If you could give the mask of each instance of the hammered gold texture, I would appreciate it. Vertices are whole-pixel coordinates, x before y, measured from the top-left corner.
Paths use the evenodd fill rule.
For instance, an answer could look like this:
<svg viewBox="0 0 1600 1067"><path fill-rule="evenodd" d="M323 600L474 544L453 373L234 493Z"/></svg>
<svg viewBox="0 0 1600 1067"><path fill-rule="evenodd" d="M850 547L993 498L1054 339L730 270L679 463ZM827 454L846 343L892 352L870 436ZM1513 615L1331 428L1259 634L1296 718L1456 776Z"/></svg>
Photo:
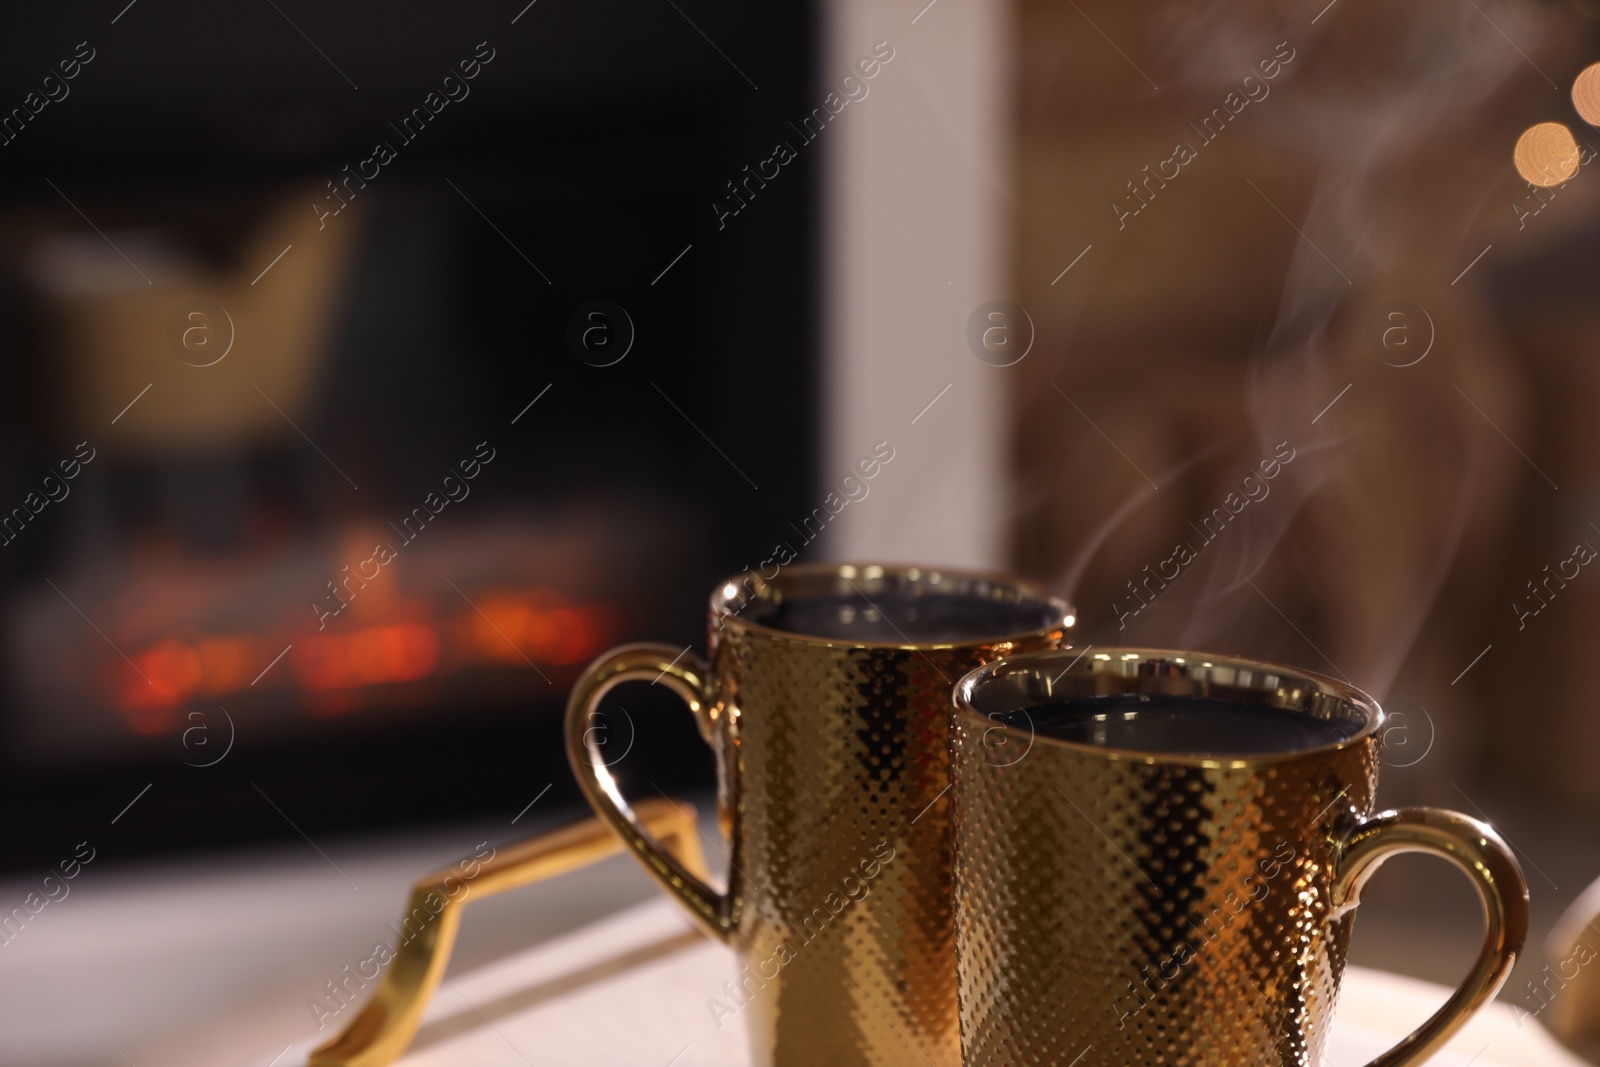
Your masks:
<svg viewBox="0 0 1600 1067"><path fill-rule="evenodd" d="M758 1062L765 1064L909 1065L960 1066L952 934L948 794L948 689L968 670L1007 651L999 647L915 649L794 646L746 632L725 634L714 657L713 676L728 680L721 704L734 725L740 832L733 854L741 908L735 945L743 962L759 977L776 972L777 978L756 991L748 1006Z"/></svg>
<svg viewBox="0 0 1600 1067"><path fill-rule="evenodd" d="M625 837L657 881L694 911L706 930L734 946L740 970L726 988L707 990L708 1007L719 1022L736 1013L748 1027L753 1067L961 1067L952 920L949 781L950 693L954 682L974 667L1013 653L1062 647L1071 622L1066 605L1035 587L1001 576L910 568L834 565L787 568L775 582L757 585L753 601L841 595L866 601L892 591L976 589L985 597L1039 606L1028 633L965 643L855 643L766 628L731 580L713 599L708 665L663 646L636 646L601 657L575 691L568 723L569 754L591 801ZM729 891L722 896L681 876L632 825L625 807L585 776L594 772L580 741L608 677L661 678L689 699L700 688L702 725L718 756L720 818L730 837Z"/></svg>
<svg viewBox="0 0 1600 1067"><path fill-rule="evenodd" d="M1478 961L1451 999L1423 1025L1369 1067L1407 1067L1427 1061L1505 982L1527 935L1527 886L1510 848L1486 823L1432 807L1373 813L1383 715L1375 701L1346 684L1271 664L1160 650L1105 650L1020 656L985 666L957 683L952 737L954 893L960 1023L964 1067L1285 1067L1320 1067L1362 889L1387 856L1416 850L1448 859L1475 882L1488 920ZM1037 734L1032 714L1064 702L1104 698L1157 702L1170 714L1182 696L1226 702L1253 715L1323 719L1322 741L1253 755L1151 754Z"/></svg>
<svg viewBox="0 0 1600 1067"><path fill-rule="evenodd" d="M981 743L985 727L963 719L956 725L956 803L964 813L956 834L960 973L968 1067L1076 1063L1081 1067L1319 1064L1346 955L1353 914L1329 924L1333 824L1354 810L1370 811L1376 782L1375 745L1345 749L1321 760L1266 769L1204 768L1107 760L1099 755L1038 744L1015 765L995 766Z"/></svg>

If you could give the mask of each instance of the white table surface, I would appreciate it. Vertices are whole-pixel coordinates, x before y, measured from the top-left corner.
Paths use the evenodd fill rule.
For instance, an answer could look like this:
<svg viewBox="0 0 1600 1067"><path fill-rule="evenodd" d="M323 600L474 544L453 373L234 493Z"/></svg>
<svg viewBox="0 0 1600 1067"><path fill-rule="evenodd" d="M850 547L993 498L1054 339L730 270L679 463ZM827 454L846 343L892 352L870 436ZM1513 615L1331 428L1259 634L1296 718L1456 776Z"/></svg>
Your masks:
<svg viewBox="0 0 1600 1067"><path fill-rule="evenodd" d="M442 986L402 1067L597 1067L608 1064L656 1067L748 1067L742 1017L725 1018L719 1029L706 1003L735 972L730 951L696 935L674 905L664 899L639 905L552 941L454 978ZM1421 1021L1449 995L1442 986L1352 966L1347 974L1325 1067L1361 1067ZM1508 1008L1495 1004L1475 1018L1432 1063L1440 1067L1587 1067L1529 1019L1519 1024ZM333 1030L293 1044L276 1064L298 1063ZM266 1067L272 1060L264 1056L247 1067Z"/></svg>
<svg viewBox="0 0 1600 1067"><path fill-rule="evenodd" d="M49 906L0 952L0 1067L214 1067L230 1065L292 1067L334 1030L318 1033L309 1002L342 967L365 959L402 909L410 884L420 873L469 854L485 836L498 844L544 827L537 809L513 825L511 811L500 821L369 838L293 843L127 865L103 856L75 880L70 898ZM676 1067L743 1062L743 1034L732 1025L717 1033L704 1003L733 971L723 949L685 937L688 928L631 860L620 856L542 885L476 902L468 911L451 969L409 1064L623 1063L662 1067L688 1045ZM1375 1045L1421 1021L1445 996L1439 986L1353 968L1341 1004L1336 1046L1325 1067L1360 1067ZM1439 1064L1479 1067L1580 1067L1531 1021L1520 1030L1502 1005L1479 1018ZM25 874L0 880L0 900L14 907L38 882ZM598 960L614 961L605 973L583 975ZM1394 936L1394 923L1373 925L1369 932ZM488 1029L463 994L495 1021ZM1390 893L1404 888L1405 876L1390 876ZM561 823L570 813L551 810L548 820Z"/></svg>

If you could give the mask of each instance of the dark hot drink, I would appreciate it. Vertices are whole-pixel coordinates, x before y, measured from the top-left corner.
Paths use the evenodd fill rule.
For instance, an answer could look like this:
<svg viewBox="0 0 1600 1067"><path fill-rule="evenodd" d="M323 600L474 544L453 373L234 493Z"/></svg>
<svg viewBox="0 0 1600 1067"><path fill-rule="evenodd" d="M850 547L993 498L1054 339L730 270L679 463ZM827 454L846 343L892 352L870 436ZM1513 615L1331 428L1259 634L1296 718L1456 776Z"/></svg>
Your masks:
<svg viewBox="0 0 1600 1067"><path fill-rule="evenodd" d="M859 642L905 644L962 643L985 637L1002 637L1063 624L1059 608L1038 600L1002 600L976 594L940 593L911 594L883 592L865 596L853 593L807 596L777 602L753 602L743 616L751 622L774 629L853 643Z"/></svg>
<svg viewBox="0 0 1600 1067"><path fill-rule="evenodd" d="M1173 697L1158 695L1130 695L1053 702L990 716L993 722L1063 741L1155 755L1251 756L1298 752L1336 744L1355 736L1364 724L1359 720L1325 718L1306 712L1261 705L1195 697Z"/></svg>

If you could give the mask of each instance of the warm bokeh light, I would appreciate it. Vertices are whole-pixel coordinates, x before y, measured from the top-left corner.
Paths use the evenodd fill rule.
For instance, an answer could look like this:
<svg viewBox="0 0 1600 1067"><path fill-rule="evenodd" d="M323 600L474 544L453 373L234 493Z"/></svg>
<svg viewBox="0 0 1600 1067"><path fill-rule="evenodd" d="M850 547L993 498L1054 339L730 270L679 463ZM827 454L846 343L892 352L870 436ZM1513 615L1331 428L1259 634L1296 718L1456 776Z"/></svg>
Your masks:
<svg viewBox="0 0 1600 1067"><path fill-rule="evenodd" d="M1575 80L1571 94L1574 107L1582 118L1591 125L1600 126L1600 63L1595 63L1584 69Z"/></svg>
<svg viewBox="0 0 1600 1067"><path fill-rule="evenodd" d="M597 627L591 611L573 608L558 608L543 615L540 621L544 626L536 633L530 632L530 639L540 654L550 662L559 665L571 665L590 658L598 652L600 644L596 633Z"/></svg>
<svg viewBox="0 0 1600 1067"><path fill-rule="evenodd" d="M235 636L202 640L197 649L201 665L202 677L201 685L203 693L211 695L232 691L247 685L253 676L251 665L257 653L256 642L249 638Z"/></svg>
<svg viewBox="0 0 1600 1067"><path fill-rule="evenodd" d="M317 699L319 713L328 713L330 700L340 701L339 711L354 711L372 704L371 687L403 683L485 665L526 669L530 664L570 668L591 658L611 639L609 615L599 604L575 604L551 588L496 587L474 593L474 605L446 618L437 617L423 601L386 601L374 613L381 617L346 633L329 631L270 639L248 634L213 634L189 640L168 639L135 653L129 661L109 656L102 674L128 729L141 734L162 734L178 723L177 710L193 700L252 689L259 679L263 691L288 684ZM283 667L272 673L262 671L287 644Z"/></svg>
<svg viewBox="0 0 1600 1067"><path fill-rule="evenodd" d="M404 624L393 626L375 627L359 631L349 637L348 658L355 675L364 683L407 681L423 677L430 673L438 662L439 642L432 628L418 624Z"/></svg>
<svg viewBox="0 0 1600 1067"><path fill-rule="evenodd" d="M536 611L525 599L505 592L492 592L477 601L477 609L470 621L473 640L478 649L487 656L511 663L522 662L525 651L523 647L524 637L529 627L535 623Z"/></svg>
<svg viewBox="0 0 1600 1067"><path fill-rule="evenodd" d="M1571 133L1563 123L1545 122L1530 127L1519 137L1514 152L1514 160L1517 171L1530 184L1542 187L1551 187L1567 181L1577 173L1580 163L1578 147Z"/></svg>
<svg viewBox="0 0 1600 1067"><path fill-rule="evenodd" d="M502 591L493 591L478 601L478 610L471 622L473 639L479 654L508 663L523 662L527 659L557 665L568 665L593 657L601 647L604 628L600 614L594 608L567 606L548 594Z"/></svg>
<svg viewBox="0 0 1600 1067"><path fill-rule="evenodd" d="M120 703L127 711L175 707L193 697L200 688L203 675L201 660L195 649L181 641L168 639L134 656L131 671L119 662L109 664ZM145 716L129 722L140 732L155 732L160 728L152 725L156 718Z"/></svg>
<svg viewBox="0 0 1600 1067"><path fill-rule="evenodd" d="M426 676L434 670L439 658L439 640L433 628L419 623L405 623L396 625L368 627L346 635L327 635L315 637L296 645L289 654L289 665L294 680L308 690L317 691L414 680Z"/></svg>

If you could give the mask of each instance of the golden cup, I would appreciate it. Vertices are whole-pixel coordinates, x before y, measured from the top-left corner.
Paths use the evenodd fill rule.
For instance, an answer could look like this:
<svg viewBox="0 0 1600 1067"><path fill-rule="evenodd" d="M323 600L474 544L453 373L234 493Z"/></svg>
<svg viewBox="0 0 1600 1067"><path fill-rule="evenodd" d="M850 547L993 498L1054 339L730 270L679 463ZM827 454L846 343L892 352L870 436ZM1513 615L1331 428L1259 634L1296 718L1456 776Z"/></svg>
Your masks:
<svg viewBox="0 0 1600 1067"><path fill-rule="evenodd" d="M951 904L949 824L949 692L966 671L1003 655L1061 646L1073 621L1067 604L1033 585L1004 576L931 568L860 565L789 566L769 581L746 575L717 589L710 604L709 662L670 645L624 645L592 663L574 689L568 706L567 743L573 770L595 810L612 825L655 880L713 936L734 947L742 969L724 988L706 990L707 1010L720 1025L744 1015L755 1067L960 1067ZM609 689L628 679L660 683L683 697L718 759L720 821L731 846L727 890L719 892L659 845L621 795L592 730L592 714Z"/></svg>
<svg viewBox="0 0 1600 1067"><path fill-rule="evenodd" d="M1527 937L1527 889L1516 859L1492 827L1462 814L1431 808L1373 811L1383 713L1377 703L1353 687L1287 667L1214 655L1141 649L1095 649L1018 656L980 667L958 683L952 745L955 906L963 1061L966 1067L1180 1065L1184 1067L1320 1067L1360 895L1383 860L1401 851L1442 855L1468 874L1480 892L1487 919L1484 945L1469 975L1441 1010L1371 1067L1424 1063L1504 983Z"/></svg>

